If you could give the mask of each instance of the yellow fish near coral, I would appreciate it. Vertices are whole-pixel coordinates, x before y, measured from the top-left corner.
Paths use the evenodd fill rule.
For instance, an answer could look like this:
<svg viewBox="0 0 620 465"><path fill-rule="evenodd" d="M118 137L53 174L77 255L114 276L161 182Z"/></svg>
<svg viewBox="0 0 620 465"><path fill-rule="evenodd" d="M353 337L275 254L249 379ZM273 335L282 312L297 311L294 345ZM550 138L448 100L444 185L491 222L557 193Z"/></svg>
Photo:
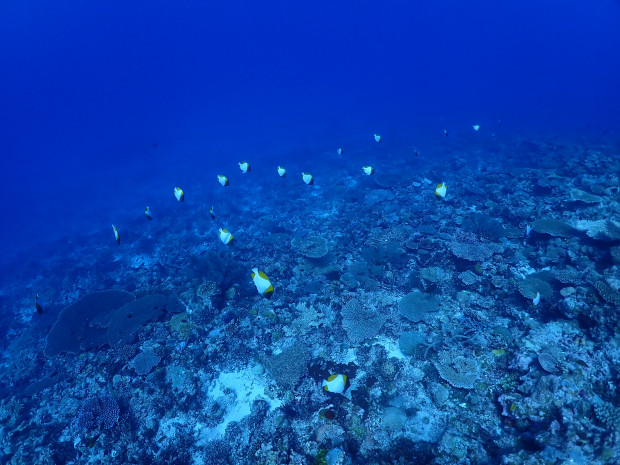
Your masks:
<svg viewBox="0 0 620 465"><path fill-rule="evenodd" d="M184 194L183 190L179 187L175 187L174 190L174 194L176 198L179 202L184 202Z"/></svg>
<svg viewBox="0 0 620 465"><path fill-rule="evenodd" d="M532 300L533 305L535 306L539 304L541 299L540 293L538 292L536 292L536 294L534 298Z"/></svg>
<svg viewBox="0 0 620 465"><path fill-rule="evenodd" d="M286 169L281 166L278 166L277 171L280 177L282 177L286 176Z"/></svg>
<svg viewBox="0 0 620 465"><path fill-rule="evenodd" d="M435 195L439 197L444 198L446 194L447 190L447 186L446 184L442 182L443 183L438 184L435 191Z"/></svg>
<svg viewBox="0 0 620 465"><path fill-rule="evenodd" d="M116 241L119 246L120 244L120 236L118 230L115 225L112 225L113 230L115 238Z"/></svg>
<svg viewBox="0 0 620 465"><path fill-rule="evenodd" d="M265 273L257 269L259 268L253 268L251 276L259 294L269 299L273 296L274 289L269 279Z"/></svg>
<svg viewBox="0 0 620 465"><path fill-rule="evenodd" d="M239 167L243 173L247 173L247 172L251 171L250 164L244 161L243 161L239 163L238 162Z"/></svg>
<svg viewBox="0 0 620 465"><path fill-rule="evenodd" d="M363 166L363 171L366 175L370 175L374 174L374 168L370 166Z"/></svg>
<svg viewBox="0 0 620 465"><path fill-rule="evenodd" d="M149 206L147 206L144 211L145 215L147 218L147 219L151 220L153 219L152 216L151 211Z"/></svg>
<svg viewBox="0 0 620 465"><path fill-rule="evenodd" d="M312 185L314 181L314 179L312 175L308 173L304 172L303 174L302 172L302 180L308 185Z"/></svg>
<svg viewBox="0 0 620 465"><path fill-rule="evenodd" d="M228 230L224 228L220 228L218 232L218 235L220 239L225 245L229 245L231 244L233 240L233 236Z"/></svg>
<svg viewBox="0 0 620 465"><path fill-rule="evenodd" d="M327 380L323 380L322 386L325 391L336 393L341 393L345 390L347 379L347 375L337 374L332 374Z"/></svg>
<svg viewBox="0 0 620 465"><path fill-rule="evenodd" d="M223 186L229 186L229 181L227 177L223 175L218 175L218 182Z"/></svg>

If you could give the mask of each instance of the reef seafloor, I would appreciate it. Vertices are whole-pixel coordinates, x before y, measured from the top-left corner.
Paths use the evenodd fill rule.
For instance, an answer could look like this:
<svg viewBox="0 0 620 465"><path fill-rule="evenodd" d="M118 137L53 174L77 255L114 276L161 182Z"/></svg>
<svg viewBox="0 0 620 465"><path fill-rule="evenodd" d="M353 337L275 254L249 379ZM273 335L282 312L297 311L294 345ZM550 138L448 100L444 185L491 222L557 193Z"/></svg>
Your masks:
<svg viewBox="0 0 620 465"><path fill-rule="evenodd" d="M617 318L620 301L620 150L615 145L541 137L538 141L514 139L481 147L453 144L435 159L409 151L375 159L372 175L361 170L364 153L325 156L310 185L292 168L283 178L269 165L270 177L260 173L260 160L248 160L253 168L222 187L211 172L202 186L183 186L186 202L178 202L170 185L170 204L152 208L152 221L140 212L119 231L119 246L111 228L56 243L51 255L19 259L3 277L0 430L0 462L8 464L384 464L620 464L620 325Z"/></svg>

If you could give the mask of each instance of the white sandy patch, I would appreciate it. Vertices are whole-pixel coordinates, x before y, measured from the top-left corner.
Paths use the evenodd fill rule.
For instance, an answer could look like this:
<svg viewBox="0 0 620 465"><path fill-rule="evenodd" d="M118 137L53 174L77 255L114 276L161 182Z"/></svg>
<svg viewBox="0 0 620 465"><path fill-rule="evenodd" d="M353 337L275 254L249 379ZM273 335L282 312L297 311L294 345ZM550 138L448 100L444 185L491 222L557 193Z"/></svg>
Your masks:
<svg viewBox="0 0 620 465"><path fill-rule="evenodd" d="M222 404L226 406L226 412L221 423L214 428L206 428L201 431L201 440L208 441L223 437L228 424L233 421L237 422L250 414L251 406L256 399L263 399L270 405L270 411L279 407L284 403L279 399L266 394L266 379L264 374L257 375L253 367L248 367L238 372L222 372L211 384L207 389L208 396L215 400L221 399ZM235 401L230 401L231 396L226 394L227 389L235 392Z"/></svg>

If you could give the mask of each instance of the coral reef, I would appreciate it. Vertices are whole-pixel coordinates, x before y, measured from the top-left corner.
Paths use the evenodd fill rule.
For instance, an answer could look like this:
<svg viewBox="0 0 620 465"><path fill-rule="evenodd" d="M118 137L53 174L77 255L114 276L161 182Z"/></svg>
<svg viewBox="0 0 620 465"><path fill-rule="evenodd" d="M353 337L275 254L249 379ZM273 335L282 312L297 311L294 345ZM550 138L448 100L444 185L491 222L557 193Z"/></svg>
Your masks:
<svg viewBox="0 0 620 465"><path fill-rule="evenodd" d="M620 391L617 384L620 359L620 254L618 150L595 142L501 136L480 146L450 138L433 158L416 157L416 169L403 170L404 152L372 162L377 175L356 177L332 159L321 159L312 188L287 178L260 178L261 164L253 161L253 171L231 185L227 194L204 185L187 186L187 203L161 206L150 222L134 223L121 244L101 245L100 239L110 232L63 240L46 256L18 264L7 270L0 298L2 325L0 379L0 463L136 465L144 463L268 465L492 464L519 465L574 463L601 465L620 463ZM255 266L266 273L276 289L270 300L259 294L250 274ZM235 232L235 245L225 248L217 238L220 218ZM339 392L325 390L322 383L335 373L348 377ZM212 199L218 215L213 221L205 204L192 198ZM445 198L437 198L433 191L440 180L449 186ZM33 302L36 294L45 311L39 315ZM362 146L346 154L372 155Z"/></svg>
<svg viewBox="0 0 620 465"><path fill-rule="evenodd" d="M442 378L453 386L459 388L472 389L479 375L479 366L476 360L472 357L464 356L460 351L454 350L441 351L438 355L438 359L435 363L435 367Z"/></svg>
<svg viewBox="0 0 620 465"><path fill-rule="evenodd" d="M120 409L115 399L108 395L88 397L82 404L78 411L76 422L78 429L90 431L96 429L101 429L105 430L113 428L119 419L120 413Z"/></svg>
<svg viewBox="0 0 620 465"><path fill-rule="evenodd" d="M387 318L387 314L384 314L368 306L363 304L358 299L352 299L343 306L341 311L343 327L352 343L357 344L376 335L379 331Z"/></svg>

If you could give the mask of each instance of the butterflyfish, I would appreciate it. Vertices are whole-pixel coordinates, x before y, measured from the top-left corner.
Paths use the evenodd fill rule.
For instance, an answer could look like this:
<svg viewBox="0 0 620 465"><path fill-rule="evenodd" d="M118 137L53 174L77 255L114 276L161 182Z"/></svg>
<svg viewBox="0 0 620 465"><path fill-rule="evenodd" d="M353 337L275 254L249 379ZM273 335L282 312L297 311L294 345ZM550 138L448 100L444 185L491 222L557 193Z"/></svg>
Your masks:
<svg viewBox="0 0 620 465"><path fill-rule="evenodd" d="M259 294L269 299L272 297L274 290L273 286L267 276L264 272L258 270L258 268L253 268L252 271L251 276Z"/></svg>
<svg viewBox="0 0 620 465"><path fill-rule="evenodd" d="M374 174L374 168L370 166L363 166L363 171L366 175L370 175Z"/></svg>
<svg viewBox="0 0 620 465"><path fill-rule="evenodd" d="M231 244L233 240L233 236L228 230L224 228L220 228L218 232L219 237L222 242L226 245L230 245Z"/></svg>
<svg viewBox="0 0 620 465"><path fill-rule="evenodd" d="M184 202L184 194L183 190L179 187L175 187L174 190L174 194L176 198L179 202Z"/></svg>
<svg viewBox="0 0 620 465"><path fill-rule="evenodd" d="M152 216L151 211L149 206L147 206L144 210L145 215L149 221L153 219Z"/></svg>
<svg viewBox="0 0 620 465"><path fill-rule="evenodd" d="M239 163L238 163L240 170L244 173L251 171L250 164L244 161L243 161Z"/></svg>
<svg viewBox="0 0 620 465"><path fill-rule="evenodd" d="M442 182L436 186L435 195L439 197L444 198L446 194L447 190L447 186L446 184Z"/></svg>
<svg viewBox="0 0 620 465"><path fill-rule="evenodd" d="M374 134L374 138L377 143L381 143L382 141L382 137L378 134Z"/></svg>
<svg viewBox="0 0 620 465"><path fill-rule="evenodd" d="M217 177L220 184L225 187L225 186L229 186L229 181L227 177L223 175L218 175Z"/></svg>
<svg viewBox="0 0 620 465"><path fill-rule="evenodd" d="M282 177L286 176L286 169L281 166L278 166L277 171L279 176Z"/></svg>
<svg viewBox="0 0 620 465"><path fill-rule="evenodd" d="M304 172L303 174L302 172L302 178L304 182L308 185L312 185L314 181L314 179L312 175L308 173Z"/></svg>
<svg viewBox="0 0 620 465"><path fill-rule="evenodd" d="M323 390L334 393L341 393L345 390L347 379L347 375L337 374L331 374L327 380L323 380L322 384Z"/></svg>
<svg viewBox="0 0 620 465"><path fill-rule="evenodd" d="M112 225L113 230L115 238L116 241L119 246L120 244L120 236L118 230L115 225Z"/></svg>

